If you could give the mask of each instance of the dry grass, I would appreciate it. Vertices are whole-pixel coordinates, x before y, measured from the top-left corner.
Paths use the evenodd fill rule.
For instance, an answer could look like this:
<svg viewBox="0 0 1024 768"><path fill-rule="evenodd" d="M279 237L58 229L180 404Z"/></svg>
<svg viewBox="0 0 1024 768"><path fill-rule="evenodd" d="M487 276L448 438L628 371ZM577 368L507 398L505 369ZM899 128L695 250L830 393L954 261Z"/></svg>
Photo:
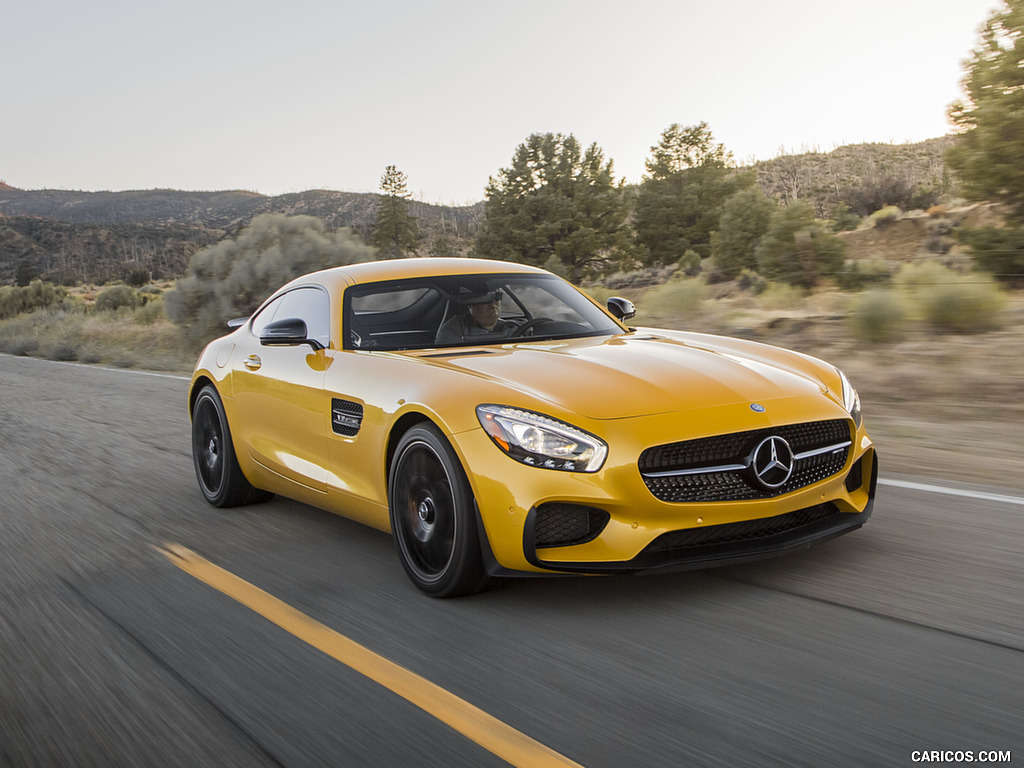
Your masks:
<svg viewBox="0 0 1024 768"><path fill-rule="evenodd" d="M176 327L163 317L149 324L140 324L131 310L108 313L63 312L50 309L21 315L0 323L0 352L82 362L161 371L189 371L195 360L183 352Z"/></svg>

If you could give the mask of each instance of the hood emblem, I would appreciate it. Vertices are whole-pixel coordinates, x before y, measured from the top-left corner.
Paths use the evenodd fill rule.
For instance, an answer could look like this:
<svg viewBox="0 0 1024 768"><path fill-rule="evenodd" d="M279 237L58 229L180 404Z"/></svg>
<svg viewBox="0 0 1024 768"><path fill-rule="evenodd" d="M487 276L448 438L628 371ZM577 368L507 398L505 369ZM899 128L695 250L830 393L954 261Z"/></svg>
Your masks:
<svg viewBox="0 0 1024 768"><path fill-rule="evenodd" d="M794 455L789 444L784 438L777 436L771 436L760 442L749 457L749 466L758 483L765 488L771 490L777 489L786 483L792 474L794 462Z"/></svg>
<svg viewBox="0 0 1024 768"><path fill-rule="evenodd" d="M758 403L751 403L750 406L751 410L757 413L763 413L767 410L764 406Z"/></svg>

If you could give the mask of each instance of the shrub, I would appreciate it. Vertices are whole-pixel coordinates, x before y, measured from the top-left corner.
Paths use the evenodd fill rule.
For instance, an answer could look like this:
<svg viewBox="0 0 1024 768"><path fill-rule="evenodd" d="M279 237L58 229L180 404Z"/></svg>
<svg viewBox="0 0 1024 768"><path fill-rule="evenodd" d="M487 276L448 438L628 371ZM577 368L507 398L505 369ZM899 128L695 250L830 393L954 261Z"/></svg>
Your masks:
<svg viewBox="0 0 1024 768"><path fill-rule="evenodd" d="M875 289L863 293L855 304L850 316L851 325L858 338L874 343L898 341L902 339L906 319L908 314L904 298L896 291L889 289Z"/></svg>
<svg viewBox="0 0 1024 768"><path fill-rule="evenodd" d="M58 305L68 300L68 295L66 289L41 280L34 280L26 286L16 287L8 286L0 287L0 319L7 319L22 313L30 312L35 310Z"/></svg>
<svg viewBox="0 0 1024 768"><path fill-rule="evenodd" d="M1000 281L1015 287L1024 287L1024 227L1015 227L962 229L956 231L959 240L970 247L972 257L978 267L992 274Z"/></svg>
<svg viewBox="0 0 1024 768"><path fill-rule="evenodd" d="M1006 299L991 277L975 274L959 278L953 281L929 286L920 290L919 299L924 317L933 329L941 332L976 333L998 329L1004 324L1003 311Z"/></svg>
<svg viewBox="0 0 1024 768"><path fill-rule="evenodd" d="M119 368L131 368L135 367L137 363L134 357L127 353L123 353L112 361L113 365Z"/></svg>
<svg viewBox="0 0 1024 768"><path fill-rule="evenodd" d="M956 274L941 264L933 261L921 261L903 265L892 279L895 286L905 291L912 292L944 283L951 282L956 279Z"/></svg>
<svg viewBox="0 0 1024 768"><path fill-rule="evenodd" d="M38 351L39 344L37 340L33 339L22 339L14 342L9 350L11 354L19 356L28 356L33 354Z"/></svg>
<svg viewBox="0 0 1024 768"><path fill-rule="evenodd" d="M115 284L106 288L98 295L94 305L95 311L115 311L123 307L135 308L139 306L141 301L138 291L129 285L121 284Z"/></svg>
<svg viewBox="0 0 1024 768"><path fill-rule="evenodd" d="M861 218L855 213L851 212L848 206L844 203L840 202L835 207L832 214L833 228L833 232L856 230L861 222Z"/></svg>
<svg viewBox="0 0 1024 768"><path fill-rule="evenodd" d="M78 349L66 343L61 343L51 349L47 356L50 360L61 361L76 361L79 357Z"/></svg>
<svg viewBox="0 0 1024 768"><path fill-rule="evenodd" d="M864 261L848 260L841 271L836 276L837 283L841 289L849 291L860 291L868 286L888 282L892 276L892 272L888 264L882 259L876 256Z"/></svg>
<svg viewBox="0 0 1024 768"><path fill-rule="evenodd" d="M684 272L687 276L693 277L699 273L701 269L702 258L700 254L694 250L688 249L677 262L679 269Z"/></svg>
<svg viewBox="0 0 1024 768"><path fill-rule="evenodd" d="M758 297L758 304L764 309L777 311L794 310L803 306L806 298L805 292L796 286L775 282L768 282Z"/></svg>
<svg viewBox="0 0 1024 768"><path fill-rule="evenodd" d="M126 269L124 275L124 282L133 287L139 288L151 281L152 277L148 269L140 267L133 267L135 268Z"/></svg>
<svg viewBox="0 0 1024 768"><path fill-rule="evenodd" d="M21 311L21 289L14 286L0 286L0 320L13 317Z"/></svg>
<svg viewBox="0 0 1024 768"><path fill-rule="evenodd" d="M876 211L870 215L869 220L875 228L879 228L890 225L902 219L904 213L896 206L889 205Z"/></svg>
<svg viewBox="0 0 1024 768"><path fill-rule="evenodd" d="M833 275L841 270L845 245L832 233L815 221L813 209L806 203L797 201L772 213L770 226L756 248L758 271L767 278L806 288L816 285L820 277Z"/></svg>
<svg viewBox="0 0 1024 768"><path fill-rule="evenodd" d="M178 327L183 340L189 348L197 347L223 332L225 322L231 318L251 314L274 290L299 275L329 267L373 259L374 251L347 228L328 233L321 220L310 216L287 216L279 214L264 214L255 218L234 240L224 240L196 254L190 262L187 275L176 282L175 289L165 294L167 315Z"/></svg>
<svg viewBox="0 0 1024 768"><path fill-rule="evenodd" d="M644 297L642 305L643 314L667 318L676 318L700 314L703 306L705 287L704 281L698 278L674 280L649 290Z"/></svg>
<svg viewBox="0 0 1024 768"><path fill-rule="evenodd" d="M151 325L165 317L164 304L163 299L157 298L148 301L134 311L133 320L136 324L143 325Z"/></svg>
<svg viewBox="0 0 1024 768"><path fill-rule="evenodd" d="M750 290L753 294L758 295L764 292L767 288L768 284L763 277L754 271L749 269L743 269L740 274L737 281L738 287L742 290Z"/></svg>

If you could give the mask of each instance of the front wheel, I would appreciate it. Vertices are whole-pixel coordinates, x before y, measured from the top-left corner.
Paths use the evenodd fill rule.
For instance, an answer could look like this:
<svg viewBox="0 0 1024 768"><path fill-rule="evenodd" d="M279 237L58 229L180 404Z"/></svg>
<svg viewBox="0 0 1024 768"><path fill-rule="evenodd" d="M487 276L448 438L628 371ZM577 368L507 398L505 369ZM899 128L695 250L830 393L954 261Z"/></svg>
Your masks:
<svg viewBox="0 0 1024 768"><path fill-rule="evenodd" d="M412 582L424 592L435 597L453 597L473 593L484 585L486 577L479 545L471 492L460 463L451 446L437 428L430 423L412 427L399 441L389 475L388 494L391 524L402 564Z"/></svg>
<svg viewBox="0 0 1024 768"><path fill-rule="evenodd" d="M272 498L273 494L256 488L249 483L238 464L224 408L217 391L209 384L201 390L194 403L192 414L192 449L194 465L200 489L208 502L215 507L228 507L261 502Z"/></svg>

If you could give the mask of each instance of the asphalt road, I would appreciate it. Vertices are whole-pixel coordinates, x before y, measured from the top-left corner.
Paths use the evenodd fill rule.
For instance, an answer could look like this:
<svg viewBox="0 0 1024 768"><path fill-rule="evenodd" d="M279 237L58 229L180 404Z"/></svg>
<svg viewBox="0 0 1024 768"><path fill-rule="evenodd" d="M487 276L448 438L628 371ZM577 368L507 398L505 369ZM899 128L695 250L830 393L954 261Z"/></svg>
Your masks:
<svg viewBox="0 0 1024 768"><path fill-rule="evenodd" d="M186 547L337 632L444 689L557 753L587 768L637 766L911 766L918 751L1008 752L1024 762L1024 505L996 497L956 496L887 484L880 491L873 520L858 532L803 553L751 565L669 576L512 581L472 598L441 602L420 595L405 578L389 536L284 499L240 510L214 510L200 496L191 467L184 379L0 356L0 766L500 766L508 763L427 712L178 568L157 549L167 542Z"/></svg>

